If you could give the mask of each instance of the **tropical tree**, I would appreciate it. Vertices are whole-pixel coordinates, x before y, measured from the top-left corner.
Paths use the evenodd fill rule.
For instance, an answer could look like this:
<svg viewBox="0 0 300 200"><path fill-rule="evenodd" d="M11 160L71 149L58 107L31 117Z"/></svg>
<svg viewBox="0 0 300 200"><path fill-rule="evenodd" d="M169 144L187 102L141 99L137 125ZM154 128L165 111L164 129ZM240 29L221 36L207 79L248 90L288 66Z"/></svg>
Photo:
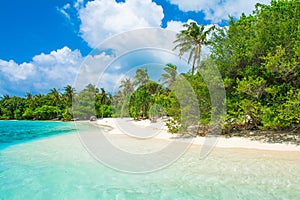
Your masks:
<svg viewBox="0 0 300 200"><path fill-rule="evenodd" d="M150 113L149 112L151 107L155 104L156 96L163 92L163 90L162 86L157 83L153 81L149 81L149 82L142 85L135 91L133 93L130 99L129 106L129 108L130 116L134 118L135 119L146 119L150 117Z"/></svg>
<svg viewBox="0 0 300 200"><path fill-rule="evenodd" d="M73 114L75 118L84 119L90 119L91 116L95 116L97 114L97 110L99 109L98 101L99 103L99 89L95 86L91 84L88 84L83 90L79 92L75 99L73 106Z"/></svg>
<svg viewBox="0 0 300 200"><path fill-rule="evenodd" d="M100 98L101 106L101 118L103 118L104 108L105 105L108 99L107 95L104 89L105 88L101 88L101 100Z"/></svg>
<svg viewBox="0 0 300 200"><path fill-rule="evenodd" d="M162 81L162 85L167 84L169 86L174 82L176 81L177 73L177 66L172 64L168 64L162 69L167 73L163 73L161 76L160 81Z"/></svg>
<svg viewBox="0 0 300 200"><path fill-rule="evenodd" d="M148 82L149 81L149 77L147 69L144 67L140 67L142 68L138 68L136 71L133 84L135 86L139 86L144 84Z"/></svg>
<svg viewBox="0 0 300 200"><path fill-rule="evenodd" d="M132 93L134 90L133 84L131 79L130 78L126 78L122 80L119 86L120 89L122 89L122 92L125 97L128 94Z"/></svg>
<svg viewBox="0 0 300 200"><path fill-rule="evenodd" d="M122 91L120 91L119 96L117 95L115 95L115 98L118 99L118 108L120 113L119 113L121 117L125 116L129 116L129 105L130 97L134 90L134 86L131 79L130 78L126 78L122 80L119 86L120 89L122 89Z"/></svg>
<svg viewBox="0 0 300 200"><path fill-rule="evenodd" d="M189 24L185 24L182 26L186 29L182 30L181 30L179 34L177 34L177 39L173 42L178 45L176 45L173 50L179 49L179 56L181 57L186 53L190 52L189 53L188 63L192 62L192 74L193 76L195 70L195 66L197 63L197 67L200 63L200 61L201 49L203 45L209 45L211 44L209 40L207 38L210 33L215 29L215 26L211 26L207 30L204 25L198 25L194 22L190 22Z"/></svg>
<svg viewBox="0 0 300 200"><path fill-rule="evenodd" d="M50 90L50 94L49 92L47 96L51 99L50 100L53 107L54 105L56 108L57 119L59 116L60 109L59 106L60 108L61 95L57 89L55 88L54 88Z"/></svg>
<svg viewBox="0 0 300 200"><path fill-rule="evenodd" d="M70 85L68 85L64 87L65 92L64 93L63 95L65 102L66 100L67 106L71 106L72 104L73 98L75 94L75 89Z"/></svg>
<svg viewBox="0 0 300 200"><path fill-rule="evenodd" d="M216 31L211 39L213 42L211 52L211 57L222 75L226 89L227 115L227 119L226 130L250 129L287 129L299 126L300 116L299 108L300 106L300 63L299 57L300 55L300 11L300 4L299 0L272 0L269 5L257 4L255 9L251 15L247 16L243 13L238 19L230 18L228 27L220 30Z"/></svg>

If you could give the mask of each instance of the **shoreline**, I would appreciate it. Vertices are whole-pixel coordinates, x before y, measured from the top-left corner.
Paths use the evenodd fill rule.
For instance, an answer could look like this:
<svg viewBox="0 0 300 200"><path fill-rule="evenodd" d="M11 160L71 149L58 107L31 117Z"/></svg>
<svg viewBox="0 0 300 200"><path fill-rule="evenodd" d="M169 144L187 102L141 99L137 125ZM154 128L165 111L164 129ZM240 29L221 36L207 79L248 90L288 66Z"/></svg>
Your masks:
<svg viewBox="0 0 300 200"><path fill-rule="evenodd" d="M181 135L168 133L166 128L163 122L159 123L151 123L150 120L135 121L130 118L122 118L124 119L116 118L106 118L102 119L98 119L97 121L76 121L82 123L86 123L90 124L94 126L98 126L103 127L108 134L117 134L126 135L126 131L121 127L130 128L130 130L146 132L147 131L157 132L156 134L150 135L153 137L146 137L143 135L138 136L134 135L136 138L147 139L159 139L171 141L175 140L181 142L190 142L189 140L182 137ZM225 136L221 135L217 137L201 137L197 136L191 143L193 145L202 146L206 145L211 141L215 142L214 147L219 148L229 148L236 149L240 148L245 149L268 150L275 151L300 151L300 147L295 144L279 143L269 143L250 139L250 138L235 136L229 138Z"/></svg>

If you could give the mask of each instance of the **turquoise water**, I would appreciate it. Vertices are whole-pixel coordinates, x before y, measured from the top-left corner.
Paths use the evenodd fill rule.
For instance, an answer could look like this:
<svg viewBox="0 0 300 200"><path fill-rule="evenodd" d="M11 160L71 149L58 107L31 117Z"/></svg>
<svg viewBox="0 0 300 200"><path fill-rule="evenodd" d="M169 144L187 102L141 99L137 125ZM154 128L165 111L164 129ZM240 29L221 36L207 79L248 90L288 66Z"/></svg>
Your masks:
<svg viewBox="0 0 300 200"><path fill-rule="evenodd" d="M231 200L238 199L300 199L300 152L285 152L239 149L216 149L205 159L199 160L200 146L192 146L188 152L172 165L156 172L145 174L130 174L119 172L104 166L92 158L80 142L77 134L64 134L53 137L45 138L11 146L0 151L0 199L108 199L127 200L144 199L155 199L167 200L179 199L186 200L193 199L197 200L225 199ZM125 137L114 137L120 143L130 143Z"/></svg>
<svg viewBox="0 0 300 200"><path fill-rule="evenodd" d="M35 121L0 121L0 149L16 144L21 143L32 140L51 136L53 135L57 135L75 131L75 125L72 123L63 122Z"/></svg>

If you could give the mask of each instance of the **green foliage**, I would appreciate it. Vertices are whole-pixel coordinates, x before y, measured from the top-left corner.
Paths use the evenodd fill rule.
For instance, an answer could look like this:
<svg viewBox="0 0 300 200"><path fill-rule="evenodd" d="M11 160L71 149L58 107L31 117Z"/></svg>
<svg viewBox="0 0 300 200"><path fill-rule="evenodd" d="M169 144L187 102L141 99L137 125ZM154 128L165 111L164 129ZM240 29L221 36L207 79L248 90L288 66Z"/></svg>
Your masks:
<svg viewBox="0 0 300 200"><path fill-rule="evenodd" d="M177 75L177 66L169 63L169 64L166 65L163 69L166 73L161 74L161 78L160 81L162 81L162 85L167 84L169 86L174 82L176 81Z"/></svg>
<svg viewBox="0 0 300 200"><path fill-rule="evenodd" d="M201 49L203 45L209 45L211 44L207 37L215 28L215 26L210 27L206 30L204 25L198 25L194 22L190 22L189 24L185 24L182 26L186 29L182 30L181 30L179 34L177 34L177 39L173 42L177 44L174 48L174 50L179 49L179 55L180 57L184 55L185 53L189 52L189 55L188 62L189 64L192 60L192 76L194 73L195 67L200 65L200 61Z"/></svg>
<svg viewBox="0 0 300 200"><path fill-rule="evenodd" d="M132 94L130 98L129 107L130 116L134 118L135 119L146 119L150 117L149 109L155 104L155 95L158 95L163 92L163 90L162 86L152 81L149 81L149 82L142 85L135 91Z"/></svg>
<svg viewBox="0 0 300 200"><path fill-rule="evenodd" d="M57 108L56 106L52 106L44 105L44 106L36 108L34 112L34 114L37 118L38 119L42 119L42 120L58 118L58 117L60 113L60 112Z"/></svg>
<svg viewBox="0 0 300 200"><path fill-rule="evenodd" d="M133 84L135 86L139 86L144 84L148 82L149 81L149 77L148 73L147 68L143 67L139 68L136 71Z"/></svg>
<svg viewBox="0 0 300 200"><path fill-rule="evenodd" d="M270 5L257 4L255 10L252 15L247 16L243 14L238 20L230 18L229 27L220 29L215 33L212 39L212 52L211 57L214 61L222 74L227 94L227 104L228 108L227 125L229 127L269 129L280 129L291 128L299 124L299 95L298 95L300 84L299 47L300 31L299 33L300 15L300 2L297 0L272 0Z"/></svg>
<svg viewBox="0 0 300 200"><path fill-rule="evenodd" d="M101 94L99 90L95 85L89 84L77 95L76 95L74 99L73 110L73 115L75 118L88 120L92 116L96 116L99 118L107 117L111 117L112 115L112 110L110 106L111 102L111 97L107 94L103 88L101 88Z"/></svg>
<svg viewBox="0 0 300 200"><path fill-rule="evenodd" d="M273 102L275 103L271 106L264 106L262 109L262 113L261 115L262 119L263 129L284 129L288 127L292 127L300 123L300 89L296 89L288 91L286 95L282 96L284 103L278 103L281 101Z"/></svg>
<svg viewBox="0 0 300 200"><path fill-rule="evenodd" d="M112 114L111 105L111 97L105 93L104 89L101 89L101 93L99 93L99 89L92 85L89 85L76 96L75 91L71 86L65 86L65 92L61 93L55 88L51 89L49 93L45 95L39 94L34 96L30 93L26 93L26 98L16 97L10 97L9 95L5 95L0 101L0 119L14 119L41 120L58 119L71 120L75 117L81 119L89 119L93 115L97 114L101 117L110 117ZM73 101L75 102L74 107L75 113L73 117L72 106Z"/></svg>
<svg viewBox="0 0 300 200"><path fill-rule="evenodd" d="M62 114L62 116L63 120L68 121L72 120L73 119L73 115L71 109L72 108L66 108Z"/></svg>
<svg viewBox="0 0 300 200"><path fill-rule="evenodd" d="M33 109L31 108L26 108L26 109L22 116L24 119L30 120L34 119L35 115L35 113Z"/></svg>
<svg viewBox="0 0 300 200"><path fill-rule="evenodd" d="M179 122L173 118L171 117L172 118L168 118L166 122L166 126L168 127L168 132L173 133L171 134L175 133L178 133L180 130L181 126Z"/></svg>

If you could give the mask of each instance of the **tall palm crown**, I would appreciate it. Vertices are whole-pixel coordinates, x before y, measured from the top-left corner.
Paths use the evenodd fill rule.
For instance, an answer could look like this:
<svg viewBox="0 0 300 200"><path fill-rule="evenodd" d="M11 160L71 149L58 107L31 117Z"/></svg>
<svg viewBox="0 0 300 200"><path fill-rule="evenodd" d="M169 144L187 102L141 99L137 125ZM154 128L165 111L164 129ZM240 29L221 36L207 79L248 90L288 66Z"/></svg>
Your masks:
<svg viewBox="0 0 300 200"><path fill-rule="evenodd" d="M148 82L149 81L149 77L147 68L143 67L137 69L135 74L134 79L133 85L136 86L140 86Z"/></svg>
<svg viewBox="0 0 300 200"><path fill-rule="evenodd" d="M131 94L134 90L133 84L131 79L130 78L126 78L122 80L119 86L119 88L122 88L123 90L122 92L125 97L127 94Z"/></svg>
<svg viewBox="0 0 300 200"><path fill-rule="evenodd" d="M61 96L61 95L57 89L55 88L54 88L50 90L50 94L49 92L48 95L49 97L52 102L53 106L58 106L56 105L60 102Z"/></svg>
<svg viewBox="0 0 300 200"><path fill-rule="evenodd" d="M65 101L67 102L68 106L71 106L73 101L73 98L75 94L75 89L70 85L68 85L64 87L64 92L65 90L64 95Z"/></svg>
<svg viewBox="0 0 300 200"><path fill-rule="evenodd" d="M187 29L181 30L179 34L177 34L177 39L173 42L177 44L174 48L173 50L179 49L179 56L182 57L185 53L190 52L189 55L188 62L189 64L192 60L193 61L192 66L192 75L194 74L195 66L200 64L200 59L201 49L203 45L209 45L210 43L207 39L208 34L215 29L215 25L211 27L206 30L204 25L200 25L198 26L196 22L191 22L188 24L184 24L183 27Z"/></svg>
<svg viewBox="0 0 300 200"><path fill-rule="evenodd" d="M169 87L173 82L177 81L176 80L177 74L177 66L172 64L168 64L162 69L167 73L163 73L161 76L160 81L162 81L163 86L164 84L168 84Z"/></svg>

